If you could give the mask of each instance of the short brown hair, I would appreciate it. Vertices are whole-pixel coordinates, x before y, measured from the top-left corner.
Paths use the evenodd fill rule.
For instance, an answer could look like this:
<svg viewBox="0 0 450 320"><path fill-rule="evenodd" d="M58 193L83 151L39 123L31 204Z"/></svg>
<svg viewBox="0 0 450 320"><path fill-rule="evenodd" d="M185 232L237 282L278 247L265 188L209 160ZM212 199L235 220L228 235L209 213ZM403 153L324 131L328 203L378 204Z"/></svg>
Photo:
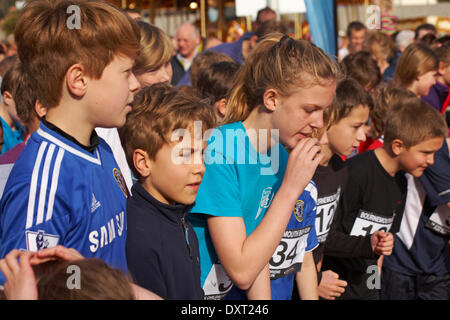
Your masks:
<svg viewBox="0 0 450 320"><path fill-rule="evenodd" d="M171 41L167 35L159 28L142 21L138 21L137 23L140 29L140 43L141 47L135 61L135 65L133 68L134 73L139 74L146 72L151 72L157 70L169 62L172 56L173 46Z"/></svg>
<svg viewBox="0 0 450 320"><path fill-rule="evenodd" d="M448 129L443 116L437 111L426 103L415 97L399 102L390 108L387 115L384 133L384 146L389 147L395 139L401 140L404 144L406 148L409 148L431 138L442 137L446 138Z"/></svg>
<svg viewBox="0 0 450 320"><path fill-rule="evenodd" d="M214 63L225 61L233 62L234 60L229 56L219 52L211 51L204 51L197 55L194 59L190 69L190 81L193 88L196 88L197 84L200 79L200 74L203 70L207 69Z"/></svg>
<svg viewBox="0 0 450 320"><path fill-rule="evenodd" d="M439 64L439 60L435 52L425 44L416 41L408 46L401 55L397 63L394 76L394 81L401 86L408 87L415 81L417 77L422 75L430 71L438 70Z"/></svg>
<svg viewBox="0 0 450 320"><path fill-rule="evenodd" d="M436 48L435 51L438 57L440 62L447 66L448 65L450 65L450 41L443 43L440 47Z"/></svg>
<svg viewBox="0 0 450 320"><path fill-rule="evenodd" d="M30 78L26 71L23 68L22 64L20 62L14 66L14 69L17 69L17 77L15 85L13 88L12 93L16 108L17 115L23 122L27 126L31 124L35 119L40 117L36 114L35 105L37 100L36 95L32 87Z"/></svg>
<svg viewBox="0 0 450 320"><path fill-rule="evenodd" d="M256 22L258 23L262 23L265 21L261 22L260 19L261 15L268 13L272 13L272 14L276 15L276 13L273 9L268 6L265 7L261 9L257 12Z"/></svg>
<svg viewBox="0 0 450 320"><path fill-rule="evenodd" d="M173 131L177 129L187 129L191 127L194 121L202 121L202 129L206 130L214 127L215 123L215 117L211 107L197 98L183 94L168 84L162 83L158 83L143 89L136 95L132 112L128 115L126 125L119 130L121 140L127 159L128 163L136 178L142 178L139 172L134 168L133 157L134 150L139 149L146 151L151 159L154 159L158 151L166 144L170 143L170 138Z"/></svg>
<svg viewBox="0 0 450 320"><path fill-rule="evenodd" d="M209 68L204 69L199 75L199 80L195 86L197 88L197 92L200 98L207 99L209 103L213 104L219 100L227 97L235 76L240 68L239 64L235 62L222 61L217 63L212 64Z"/></svg>
<svg viewBox="0 0 450 320"><path fill-rule="evenodd" d="M402 87L396 86L391 83L384 83L376 88L372 96L374 102L374 106L370 113L370 117L372 124L373 129L378 137L382 135L385 127L386 115L389 109L394 105L409 98L415 98L416 96L410 91Z"/></svg>
<svg viewBox="0 0 450 320"><path fill-rule="evenodd" d="M257 41L259 41L265 37L266 36L273 33L278 33L287 34L288 30L285 24L281 22L273 20L269 20L260 24L256 30L255 29L255 34L257 37Z"/></svg>
<svg viewBox="0 0 450 320"><path fill-rule="evenodd" d="M63 79L70 66L79 63L83 65L87 75L95 79L99 79L107 65L114 59L115 55L134 57L139 48L139 29L135 21L122 12L110 5L100 1L92 0L35 0L28 2L21 11L15 31L15 36L20 59L31 76L39 100L46 108L51 108L59 104L62 95ZM79 8L80 20L80 29L70 29L67 25L69 17L67 11L70 6L75 6Z"/></svg>
<svg viewBox="0 0 450 320"><path fill-rule="evenodd" d="M353 29L354 30L356 31L365 30L367 29L365 25L359 21L353 21L348 24L346 32L347 37L350 38L352 34Z"/></svg>
<svg viewBox="0 0 450 320"><path fill-rule="evenodd" d="M11 56L7 57L0 61L0 77L3 78L7 71L12 68L12 66L16 64L19 60L18 56L16 55Z"/></svg>
<svg viewBox="0 0 450 320"><path fill-rule="evenodd" d="M17 68L18 61L16 61L16 63L7 71L2 79L1 85L0 89L2 96L4 92L9 92L12 96L14 87L16 86L17 80L19 77L19 68Z"/></svg>
<svg viewBox="0 0 450 320"><path fill-rule="evenodd" d="M38 282L38 296L40 300L134 300L135 298L130 282L126 275L120 270L110 267L107 263L100 259L96 258L88 258L74 261L66 261L53 265L47 273L42 275ZM67 284L69 275L68 272L70 266L78 267L80 278L80 289L69 289Z"/></svg>
<svg viewBox="0 0 450 320"><path fill-rule="evenodd" d="M346 78L338 83L335 96L332 103L329 108L326 109L324 113L324 122L327 129L332 125L338 123L342 119L348 116L353 109L361 105L366 106L371 110L373 107L373 102L371 97L367 91L355 80L351 78Z"/></svg>
<svg viewBox="0 0 450 320"><path fill-rule="evenodd" d="M366 51L361 51L349 54L345 57L341 63L346 73L346 75L351 77L356 80L360 84L369 91L377 86L382 80L382 76L378 65L376 60L372 58L371 54Z"/></svg>

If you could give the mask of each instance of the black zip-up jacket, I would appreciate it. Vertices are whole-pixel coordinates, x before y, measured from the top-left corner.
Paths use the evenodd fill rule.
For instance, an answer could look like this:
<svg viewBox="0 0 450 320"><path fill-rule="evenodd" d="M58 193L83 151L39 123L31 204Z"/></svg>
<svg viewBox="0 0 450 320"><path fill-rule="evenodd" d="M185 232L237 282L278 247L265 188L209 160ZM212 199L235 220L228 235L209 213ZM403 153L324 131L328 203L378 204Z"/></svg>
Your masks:
<svg viewBox="0 0 450 320"><path fill-rule="evenodd" d="M128 266L130 274L137 284L157 294L165 299L178 300L192 300L203 299L204 295L201 285L198 241L192 226L184 217L193 205L169 205L161 203L149 194L140 183L135 183L132 188L132 197L127 200L127 232L126 253Z"/></svg>

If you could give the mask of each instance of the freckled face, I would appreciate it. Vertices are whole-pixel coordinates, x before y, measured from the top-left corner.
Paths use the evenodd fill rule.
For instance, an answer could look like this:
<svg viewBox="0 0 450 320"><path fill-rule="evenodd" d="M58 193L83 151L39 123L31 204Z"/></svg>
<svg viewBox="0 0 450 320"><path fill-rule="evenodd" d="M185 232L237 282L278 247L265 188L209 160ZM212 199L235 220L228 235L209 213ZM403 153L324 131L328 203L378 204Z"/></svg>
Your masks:
<svg viewBox="0 0 450 320"><path fill-rule="evenodd" d="M91 79L89 85L86 97L89 101L90 108L89 119L96 127L120 127L124 125L126 120L126 116L131 110L131 104L134 98L134 95L140 87L139 83L135 77L131 70L134 63L132 58L116 56L113 60L104 70L100 79Z"/></svg>

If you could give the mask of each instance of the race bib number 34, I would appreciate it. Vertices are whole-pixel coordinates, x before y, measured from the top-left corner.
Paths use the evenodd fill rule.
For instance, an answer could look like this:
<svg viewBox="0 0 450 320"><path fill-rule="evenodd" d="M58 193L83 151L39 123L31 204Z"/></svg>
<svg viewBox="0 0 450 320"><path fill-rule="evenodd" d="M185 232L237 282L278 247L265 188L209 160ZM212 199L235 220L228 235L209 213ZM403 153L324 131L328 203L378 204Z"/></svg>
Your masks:
<svg viewBox="0 0 450 320"><path fill-rule="evenodd" d="M366 236L374 233L379 230L387 232L390 228L392 224L394 217L387 217L375 214L375 213L360 210L352 228L350 235L353 236Z"/></svg>
<svg viewBox="0 0 450 320"><path fill-rule="evenodd" d="M305 251L307 244L307 238L312 226L309 226L301 229L291 230L286 230L282 239L275 252L270 260L270 278L275 279L283 277L295 271L295 272L299 270L304 257Z"/></svg>

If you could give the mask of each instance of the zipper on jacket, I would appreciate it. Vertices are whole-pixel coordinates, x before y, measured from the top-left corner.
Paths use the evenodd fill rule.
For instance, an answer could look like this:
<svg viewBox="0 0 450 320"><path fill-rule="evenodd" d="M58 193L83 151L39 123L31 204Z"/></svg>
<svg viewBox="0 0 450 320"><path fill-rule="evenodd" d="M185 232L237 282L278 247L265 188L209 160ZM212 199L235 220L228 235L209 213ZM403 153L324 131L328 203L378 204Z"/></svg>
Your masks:
<svg viewBox="0 0 450 320"><path fill-rule="evenodd" d="M192 253L192 249L190 245L189 238L189 230L187 226L185 221L185 217L182 217L181 220L182 224L184 229L185 237L186 242L189 249L189 253L191 260L193 256Z"/></svg>

